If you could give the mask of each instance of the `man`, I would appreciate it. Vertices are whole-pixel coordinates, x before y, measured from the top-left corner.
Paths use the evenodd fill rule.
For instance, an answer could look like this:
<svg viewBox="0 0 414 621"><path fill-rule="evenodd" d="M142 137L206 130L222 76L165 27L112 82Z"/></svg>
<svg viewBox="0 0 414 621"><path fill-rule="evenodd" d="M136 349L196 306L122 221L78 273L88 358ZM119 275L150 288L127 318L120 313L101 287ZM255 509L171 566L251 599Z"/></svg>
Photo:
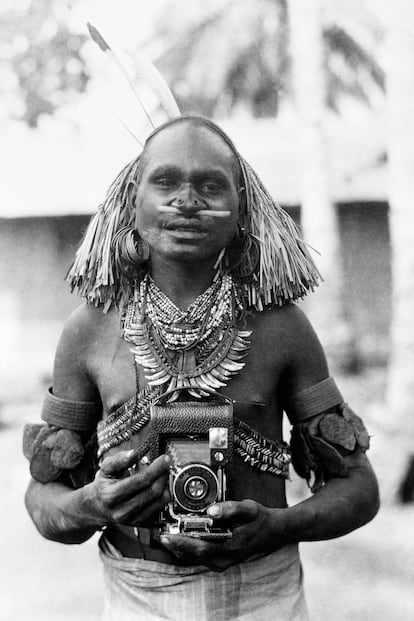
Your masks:
<svg viewBox="0 0 414 621"><path fill-rule="evenodd" d="M42 442L37 437L31 450L32 474L44 471L47 460L53 473L31 481L25 502L42 536L66 543L81 543L103 528L101 547L107 582L105 619L263 619L306 620L297 542L327 539L345 534L371 520L378 508L377 482L366 457L367 435L360 420L345 405L329 374L324 353L308 321L293 302L316 284L317 274L291 222L273 203L257 178L219 127L198 117L181 117L156 130L148 140L142 155L122 172L109 191L107 200L90 225L70 276L72 284L100 308L88 303L77 310L66 324L56 355L53 391L46 399L43 417L49 425ZM232 537L220 542L167 533L157 538L149 527L172 497L166 481L174 455L161 455L148 464L148 409L166 391L179 404L183 398L208 402L211 390L216 389L235 403L235 451L230 500L213 504L207 509L214 525L232 530ZM99 417L98 433L100 465L95 477L76 489L68 483L69 459L56 469L57 428L76 430L83 444ZM286 409L293 425L292 448L295 469L313 483L314 495L294 507L286 507L285 488L289 450L282 438L282 412Z"/></svg>

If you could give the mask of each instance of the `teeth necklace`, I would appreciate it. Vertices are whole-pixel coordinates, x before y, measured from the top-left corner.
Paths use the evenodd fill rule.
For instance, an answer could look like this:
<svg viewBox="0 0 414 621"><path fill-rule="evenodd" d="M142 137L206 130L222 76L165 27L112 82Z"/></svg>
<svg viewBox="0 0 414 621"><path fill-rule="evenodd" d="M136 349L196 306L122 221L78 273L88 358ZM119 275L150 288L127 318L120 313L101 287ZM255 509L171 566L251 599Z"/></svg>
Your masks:
<svg viewBox="0 0 414 621"><path fill-rule="evenodd" d="M149 276L145 277L127 308L123 322L123 334L125 339L133 345L132 351L136 362L142 366L149 386L172 392L170 400L176 399L180 395L177 389L186 388L191 395L198 398L209 395L207 391L216 390L226 386L231 377L240 372L244 366L243 360L250 346L249 339L252 331L240 330L236 326L243 310L241 295L230 274L224 274L193 302L186 311L180 310L155 284Z"/></svg>

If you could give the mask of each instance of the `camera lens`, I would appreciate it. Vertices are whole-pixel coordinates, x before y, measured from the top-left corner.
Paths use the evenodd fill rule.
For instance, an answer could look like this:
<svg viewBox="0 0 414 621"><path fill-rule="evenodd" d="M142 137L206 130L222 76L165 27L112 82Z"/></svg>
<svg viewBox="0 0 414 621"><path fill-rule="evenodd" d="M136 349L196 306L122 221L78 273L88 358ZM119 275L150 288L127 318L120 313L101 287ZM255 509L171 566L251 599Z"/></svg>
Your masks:
<svg viewBox="0 0 414 621"><path fill-rule="evenodd" d="M208 489L208 485L205 479L200 477L192 477L185 482L184 488L184 492L189 498L199 500L205 497L207 493Z"/></svg>
<svg viewBox="0 0 414 621"><path fill-rule="evenodd" d="M204 464L198 463L191 463L183 467L174 478L172 490L174 500L183 510L194 512L204 512L211 504L217 500L219 492L219 482L216 475L209 467Z"/></svg>

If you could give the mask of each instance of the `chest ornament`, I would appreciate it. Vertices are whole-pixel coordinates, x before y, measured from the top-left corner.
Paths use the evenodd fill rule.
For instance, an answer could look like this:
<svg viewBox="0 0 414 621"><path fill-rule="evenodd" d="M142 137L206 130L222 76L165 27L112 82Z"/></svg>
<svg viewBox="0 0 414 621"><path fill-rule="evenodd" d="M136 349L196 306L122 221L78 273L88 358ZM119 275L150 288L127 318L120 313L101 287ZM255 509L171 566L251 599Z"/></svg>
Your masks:
<svg viewBox="0 0 414 621"><path fill-rule="evenodd" d="M143 367L148 386L159 387L165 392L172 391L169 401L176 400L182 388L187 388L190 395L196 398L201 398L209 395L208 391L217 390L226 386L229 380L244 368L243 358L248 354L250 331L240 330L237 325L243 309L241 299L230 275L224 275L192 303L186 311L181 311L155 284L148 276L141 284L138 294L128 307L125 318L123 332L125 340L133 344L132 352L136 363Z"/></svg>
<svg viewBox="0 0 414 621"><path fill-rule="evenodd" d="M143 367L147 384L134 396L98 425L99 452L101 456L109 449L131 439L132 435L142 430L149 423L151 405L164 393L169 393L167 402L176 401L183 390L198 401L211 397L211 392L224 388L232 378L242 371L249 348L251 332L239 328L243 314L242 298L237 286L230 275L226 274L215 282L183 312L156 286L149 276L144 279L127 308L122 321L123 336L131 345L136 367ZM253 468L287 478L291 454L288 445L282 442L274 442L262 437L259 433L235 417L234 422L234 452ZM139 449L141 458L148 452L149 445L147 440Z"/></svg>

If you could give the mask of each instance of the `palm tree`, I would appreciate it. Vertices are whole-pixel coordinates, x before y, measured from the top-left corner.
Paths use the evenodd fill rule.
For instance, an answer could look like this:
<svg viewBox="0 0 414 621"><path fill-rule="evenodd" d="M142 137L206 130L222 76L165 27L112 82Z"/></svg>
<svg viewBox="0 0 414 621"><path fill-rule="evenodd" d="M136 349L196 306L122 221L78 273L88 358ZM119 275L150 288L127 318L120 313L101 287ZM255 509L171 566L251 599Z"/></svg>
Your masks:
<svg viewBox="0 0 414 621"><path fill-rule="evenodd" d="M413 213L414 193L414 41L412 34L414 26L414 16L410 0L395 0L389 15L387 94L389 114L389 180L390 226L392 253L392 279L393 287L392 296L393 304L392 311L391 344L387 386L386 403L387 431L401 442L405 443L404 460L409 453L414 454L414 416L414 326L413 322L414 310L414 218ZM414 481L411 479L411 489L405 489L403 500L414 500Z"/></svg>
<svg viewBox="0 0 414 621"><path fill-rule="evenodd" d="M222 116L229 113L239 104L246 105L255 116L274 116L283 103L291 94L289 35L288 22L288 0L226 0L195 7L191 0L172 0L159 16L156 32L151 38L152 56L175 93L183 110L196 110L209 116ZM335 108L342 95L349 95L369 103L374 90L383 88L384 77L382 70L367 50L358 29L352 29L352 20L348 20L347 30L330 18L322 27L322 33L327 86L326 97L328 105ZM375 35L365 29L364 35Z"/></svg>

